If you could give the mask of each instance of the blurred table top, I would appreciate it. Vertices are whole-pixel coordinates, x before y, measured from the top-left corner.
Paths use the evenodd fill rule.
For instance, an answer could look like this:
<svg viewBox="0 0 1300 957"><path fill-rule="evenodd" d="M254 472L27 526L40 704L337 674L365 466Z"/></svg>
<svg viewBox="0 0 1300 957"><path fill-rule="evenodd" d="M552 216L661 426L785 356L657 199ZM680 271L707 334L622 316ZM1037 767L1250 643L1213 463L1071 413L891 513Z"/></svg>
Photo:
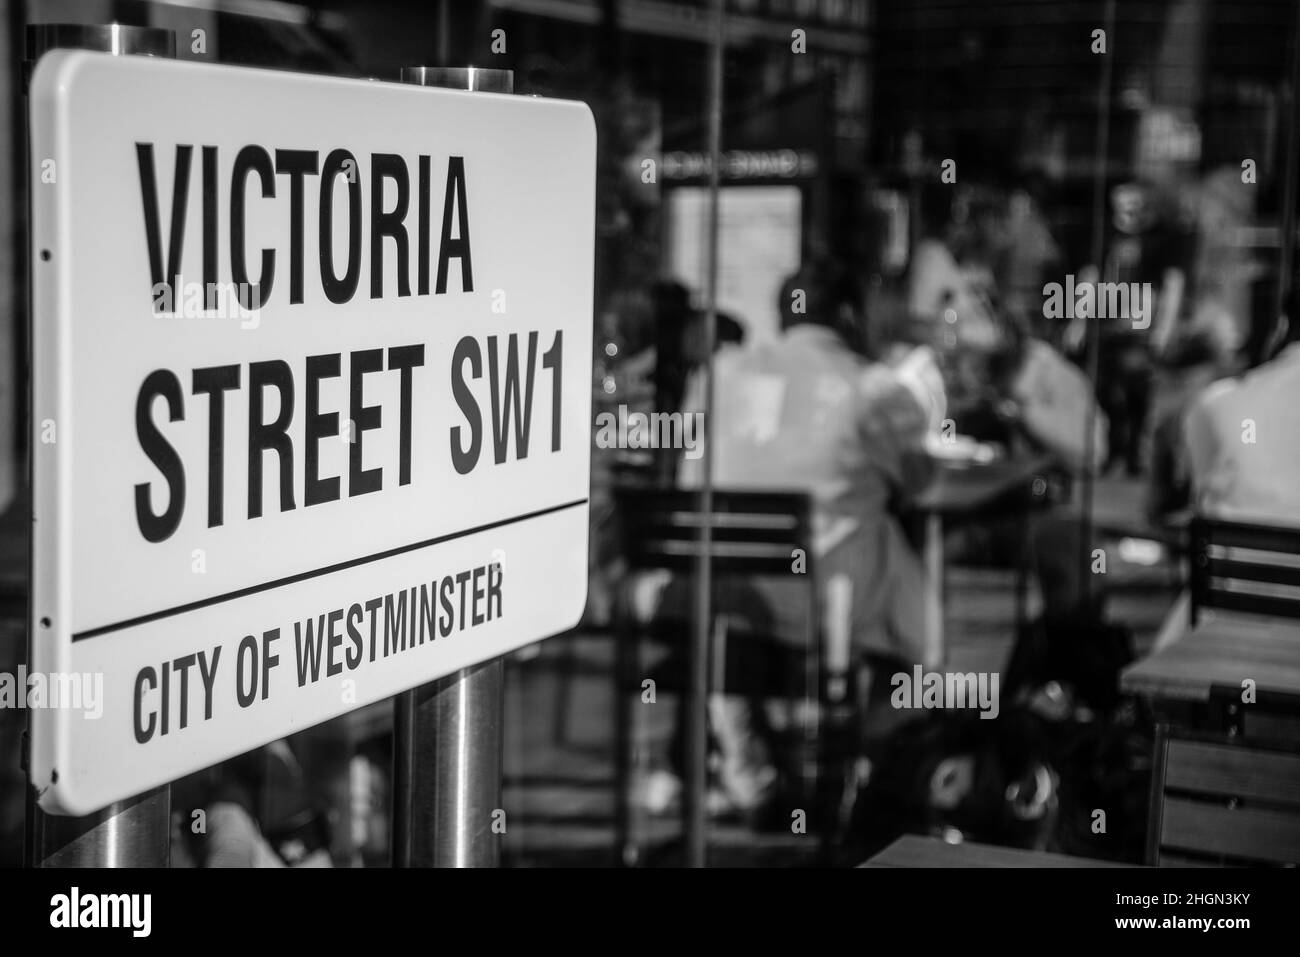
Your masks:
<svg viewBox="0 0 1300 957"><path fill-rule="evenodd" d="M917 835L905 835L860 866L871 868L1108 868L1131 866L1114 862L1058 854L1001 847L972 842L949 844L937 838Z"/></svg>
<svg viewBox="0 0 1300 957"><path fill-rule="evenodd" d="M1300 622L1265 616L1217 613L1211 618L1203 618L1190 632L1170 646L1131 665L1122 672L1121 690L1150 697L1199 702L1209 701L1213 685L1240 687L1244 679L1254 680L1257 690L1300 696Z"/></svg>
<svg viewBox="0 0 1300 957"><path fill-rule="evenodd" d="M996 461L985 464L965 464L940 460L936 476L929 486L911 501L909 510L935 514L952 515L965 514L980 510L1019 489L1031 487L1035 478L1045 478L1053 460L1048 456L1031 456Z"/></svg>

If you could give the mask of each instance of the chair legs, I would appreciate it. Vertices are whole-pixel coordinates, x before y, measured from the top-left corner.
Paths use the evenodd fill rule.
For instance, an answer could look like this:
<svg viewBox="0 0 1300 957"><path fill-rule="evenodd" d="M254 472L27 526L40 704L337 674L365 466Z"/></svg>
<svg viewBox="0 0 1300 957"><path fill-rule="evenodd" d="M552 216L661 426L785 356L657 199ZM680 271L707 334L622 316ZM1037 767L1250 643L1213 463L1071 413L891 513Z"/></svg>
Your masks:
<svg viewBox="0 0 1300 957"><path fill-rule="evenodd" d="M572 686L577 658L573 648L574 634L561 636L557 640L563 644L556 670L556 693L552 713L552 739L557 747L567 746L568 715L572 694Z"/></svg>
<svg viewBox="0 0 1300 957"><path fill-rule="evenodd" d="M818 830L822 856L828 859L842 831L844 792L850 762L857 757L857 709L853 699L834 701L827 691L829 685L824 658L819 652L810 655L804 700L811 704L800 723L802 743L795 770L801 775L810 825ZM636 807L632 792L636 777L636 741L640 696L640 630L628 617L619 616L624 625L616 630L612 679L614 718L614 865L634 867L641 862L643 850L635 835ZM711 675L707 685L714 688L725 682L729 623L723 614L714 620L706 653ZM706 717L722 703L706 689L704 707L700 708ZM851 694L856 680L840 675L841 693ZM679 721L689 721L690 707L682 706ZM698 801L705 801L706 782L701 780ZM817 630L819 622L815 615L809 625ZM679 731L687 735L691 729L683 726Z"/></svg>

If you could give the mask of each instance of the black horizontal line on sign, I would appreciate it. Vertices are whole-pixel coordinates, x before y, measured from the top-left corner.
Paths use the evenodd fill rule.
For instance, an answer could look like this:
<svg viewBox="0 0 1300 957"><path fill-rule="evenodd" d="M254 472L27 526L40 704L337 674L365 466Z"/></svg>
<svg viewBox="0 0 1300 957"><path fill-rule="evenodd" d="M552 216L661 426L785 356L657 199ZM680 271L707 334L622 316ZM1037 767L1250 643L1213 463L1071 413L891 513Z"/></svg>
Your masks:
<svg viewBox="0 0 1300 957"><path fill-rule="evenodd" d="M73 642L81 641L240 598L381 560L505 526L540 517L586 504L589 499L583 498L433 538L389 549L370 555L346 561L233 591L76 633L72 637Z"/></svg>

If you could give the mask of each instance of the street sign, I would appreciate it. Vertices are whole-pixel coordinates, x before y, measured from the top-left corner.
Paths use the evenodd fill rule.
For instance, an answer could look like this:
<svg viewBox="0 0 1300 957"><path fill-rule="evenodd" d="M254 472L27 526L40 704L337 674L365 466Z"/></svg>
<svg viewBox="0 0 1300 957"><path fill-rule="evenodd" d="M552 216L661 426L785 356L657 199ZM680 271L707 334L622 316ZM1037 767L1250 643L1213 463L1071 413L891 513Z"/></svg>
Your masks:
<svg viewBox="0 0 1300 957"><path fill-rule="evenodd" d="M586 599L595 154L593 117L578 103L80 52L53 52L39 62L30 88L33 306L33 670L53 692L32 706L31 776L45 811L80 814L575 625Z"/></svg>

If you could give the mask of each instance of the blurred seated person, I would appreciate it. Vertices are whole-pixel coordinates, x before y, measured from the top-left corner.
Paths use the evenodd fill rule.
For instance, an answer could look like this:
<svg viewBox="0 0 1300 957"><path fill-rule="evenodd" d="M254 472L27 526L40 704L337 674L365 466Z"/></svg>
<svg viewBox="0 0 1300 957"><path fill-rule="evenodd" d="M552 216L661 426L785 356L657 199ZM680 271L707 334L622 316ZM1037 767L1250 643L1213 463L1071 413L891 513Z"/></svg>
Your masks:
<svg viewBox="0 0 1300 957"><path fill-rule="evenodd" d="M691 304L691 292L684 284L671 279L662 279L652 287L654 348L653 380L656 408L677 408L680 404L689 370L682 352L683 332L694 311Z"/></svg>
<svg viewBox="0 0 1300 957"><path fill-rule="evenodd" d="M1187 415L1202 393L1217 381L1239 370L1240 345L1233 334L1233 320L1213 300L1206 300L1183 320L1174 323L1170 336L1161 339L1158 352L1153 347L1153 387L1148 424L1149 470L1146 509L1152 524L1165 525L1178 522L1190 503L1184 433Z"/></svg>
<svg viewBox="0 0 1300 957"><path fill-rule="evenodd" d="M812 263L784 283L781 294L782 335L749 349L723 348L715 358L713 419L704 433L711 442L714 486L729 489L786 489L811 493L821 569L828 575L840 570L852 573L855 588L852 614L854 646L898 654L910 661L937 664L932 652L920 647L921 602L907 599L922 586L920 567L887 507L897 495L921 491L933 475L933 463L925 449L925 434L938 428L944 414L943 382L931 349L919 346L892 366L864 360L858 289L852 275L829 259ZM703 458L683 460L678 481L687 488L701 484ZM702 408L702 381L696 378L686 400L688 409Z"/></svg>
<svg viewBox="0 0 1300 957"><path fill-rule="evenodd" d="M1263 361L1240 378L1223 379L1208 386L1190 406L1183 422L1184 455L1190 483L1190 504L1199 514L1222 520L1292 527L1300 527L1300 432L1295 428L1296 401L1300 394L1300 319L1300 289L1290 289L1283 309L1264 336ZM1180 596L1159 634L1154 649L1158 650L1178 639L1190 627L1188 595Z"/></svg>
<svg viewBox="0 0 1300 957"><path fill-rule="evenodd" d="M1204 390L1188 411L1184 426L1194 503L1200 513L1228 520L1289 525L1300 525L1300 432L1294 423L1300 388L1300 295L1293 287L1263 350L1268 358L1240 378L1220 380Z"/></svg>
<svg viewBox="0 0 1300 957"><path fill-rule="evenodd" d="M1215 381L1240 371L1244 367L1243 330L1250 315L1266 316L1269 336L1276 325L1272 284L1244 282L1243 253L1236 238L1240 230L1232 224L1245 212L1240 208L1227 217L1205 211L1221 203L1212 196L1224 190L1200 190L1202 215L1210 216L1197 243L1197 280L1183 309L1168 308L1166 299L1161 299L1151 337L1152 379L1151 405L1144 444L1149 448L1150 468L1147 508L1152 523L1166 524L1189 504L1183 434L1187 413L1199 395ZM1249 185L1238 191L1227 187L1228 199L1249 209ZM1251 300L1262 292L1268 296L1267 303ZM1206 182L1223 182L1223 177L1214 174Z"/></svg>
<svg viewBox="0 0 1300 957"><path fill-rule="evenodd" d="M653 344L629 356L614 366L614 373L619 386L614 396L603 394L603 388L597 389L597 399L606 402L620 396L636 411L650 411L656 408L678 408L680 403L661 406L658 401L655 384L659 361L659 346ZM679 329L681 338L669 360L670 365L681 364L686 370L687 376L704 362L705 317L700 311L693 311ZM745 338L745 326L735 317L720 310L716 315L715 350L729 344L741 345Z"/></svg>
<svg viewBox="0 0 1300 957"><path fill-rule="evenodd" d="M1021 321L998 317L993 324L993 336L981 327L975 342L965 341L961 322L957 324L954 343L942 354L950 395L959 396L950 403L950 413L956 432L1003 446L1010 457L1046 455L1051 464L1072 475L1098 472L1106 460L1108 423L1085 373L1046 342L1029 334ZM1081 614L1100 619L1100 596L1083 587L1083 546L1077 514L1064 508L1031 516L1031 552L1048 620L1061 620ZM956 548L967 557L993 558L1013 565L1023 536L1020 519L975 528L957 537Z"/></svg>
<svg viewBox="0 0 1300 957"><path fill-rule="evenodd" d="M652 374L655 409L680 409L687 381L694 368L702 361L702 328L705 320L701 312L693 307L691 290L673 278L656 281L652 291L655 344L639 355L653 355ZM716 329L718 343L743 340L743 328L732 316L719 315Z"/></svg>
<svg viewBox="0 0 1300 957"><path fill-rule="evenodd" d="M896 664L887 671L940 665L938 649L924 646L925 605L934 595L925 586L923 567L888 508L900 493L921 491L932 475L932 463L925 450L925 434L943 418L942 381L929 349L916 349L893 369L863 360L858 284L844 269L825 261L815 261L786 281L779 296L784 328L779 338L747 348L726 346L714 361L713 415L704 432L712 448L713 485L724 490L790 490L811 493L814 504L814 552L820 587L836 582L835 608L823 612L828 632L840 628L857 655L884 658ZM777 782L772 754L763 739L762 714L752 703L736 696L713 695L709 711L721 755L720 779L729 799L744 811L769 799ZM714 611L747 619L752 629L805 649L808 640L801 598L807 586L792 575L740 584L719 582ZM659 617L688 616L692 580L674 580L660 597ZM679 479L684 488L701 484L703 459L683 459ZM703 407L703 383L698 376L687 389L687 411Z"/></svg>
<svg viewBox="0 0 1300 957"><path fill-rule="evenodd" d="M947 186L927 197L922 210L927 213L926 233L912 253L907 276L907 310L914 320L928 327L929 338L938 339L939 331L961 323L968 341L987 348L993 346L993 331L997 291L993 272L1006 244L1006 225L1004 211L992 197L965 189L959 190L955 201L950 199L951 190Z"/></svg>
<svg viewBox="0 0 1300 957"><path fill-rule="evenodd" d="M944 355L945 370L955 380L951 388L966 400L951 410L957 431L1000 442L1011 455L1048 454L1058 466L1074 474L1099 470L1107 455L1107 422L1084 372L1046 342L1029 334L1022 322L1007 319L995 322L991 348L983 345L988 336L981 330L979 343L966 342L959 327L955 346Z"/></svg>
<svg viewBox="0 0 1300 957"><path fill-rule="evenodd" d="M659 329L658 342L632 355L612 369L617 390L611 394L607 392L603 381L594 383L594 400L598 409L617 412L618 405L626 405L629 412L651 413L656 410L680 408L686 379L705 362L705 331L706 318L702 312L688 308L687 313L672 320L671 327L677 338ZM717 312L715 328L715 351L726 345L743 343L745 336L744 324L730 314ZM665 448L634 453L653 461L652 468L657 478L670 481L675 473L681 450ZM685 289L675 283L664 283L664 287ZM619 450L615 455L628 457L626 450Z"/></svg>

